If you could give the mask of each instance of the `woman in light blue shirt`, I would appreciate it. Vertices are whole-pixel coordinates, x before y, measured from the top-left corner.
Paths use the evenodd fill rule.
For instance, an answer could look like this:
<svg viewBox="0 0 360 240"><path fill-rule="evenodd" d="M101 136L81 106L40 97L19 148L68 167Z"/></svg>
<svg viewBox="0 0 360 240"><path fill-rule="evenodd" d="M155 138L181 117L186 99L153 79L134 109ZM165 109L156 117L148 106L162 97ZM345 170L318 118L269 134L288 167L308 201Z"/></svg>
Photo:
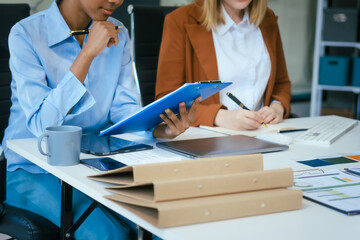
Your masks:
<svg viewBox="0 0 360 240"><path fill-rule="evenodd" d="M84 133L97 132L126 117L140 108L137 102L139 98L131 70L131 61L128 32L126 28L114 29L122 23L109 16L122 4L123 0L62 0L52 3L49 9L33 15L17 23L12 29L9 36L10 64L12 75L12 104L9 122L3 142L4 153L8 161L8 203L14 206L19 206L37 213L59 225L60 189L58 179L10 150L6 146L6 139L31 138L41 135L46 127L60 125L76 125L82 127ZM94 211L74 235L78 239L129 239L129 229L116 214L113 219L113 214L101 208ZM170 111L161 115L164 122L156 127L153 132L154 137L172 138L186 130L194 118L199 98L190 109L186 109L183 103L179 105L181 116L180 120ZM74 189L74 207L75 219L92 201ZM91 29L88 35L69 36L70 30Z"/></svg>

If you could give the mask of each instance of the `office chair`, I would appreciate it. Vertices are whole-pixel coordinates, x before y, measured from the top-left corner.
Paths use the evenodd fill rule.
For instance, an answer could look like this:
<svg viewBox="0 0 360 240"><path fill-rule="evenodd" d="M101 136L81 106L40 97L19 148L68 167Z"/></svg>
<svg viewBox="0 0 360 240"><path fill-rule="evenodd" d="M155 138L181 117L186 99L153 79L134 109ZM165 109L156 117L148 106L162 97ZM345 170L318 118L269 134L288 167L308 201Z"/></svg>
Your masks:
<svg viewBox="0 0 360 240"><path fill-rule="evenodd" d="M131 34L132 48L134 67L133 67L135 79L137 83L141 99L142 106L145 106L155 100L155 93L156 77L159 53L162 36L163 26L165 15L177 8L175 7L152 6L128 5L128 12L131 18Z"/></svg>
<svg viewBox="0 0 360 240"><path fill-rule="evenodd" d="M1 153L0 160L0 232L19 240L29 239L30 240L36 240L59 239L59 228L53 223L39 215L23 209L11 206L5 203L6 197L6 177L7 161L2 151ZM12 26L21 19L29 16L30 9L28 4L0 4L0 20L1 24L0 39L0 142L3 139L4 131L7 126L10 113L11 99L11 91L10 87L11 77L11 73L9 67L8 35Z"/></svg>
<svg viewBox="0 0 360 240"><path fill-rule="evenodd" d="M120 7L116 9L112 16L122 22L127 29L130 29L130 16L127 11L129 4L134 5L159 6L160 4L160 0L127 0L123 2L123 3Z"/></svg>

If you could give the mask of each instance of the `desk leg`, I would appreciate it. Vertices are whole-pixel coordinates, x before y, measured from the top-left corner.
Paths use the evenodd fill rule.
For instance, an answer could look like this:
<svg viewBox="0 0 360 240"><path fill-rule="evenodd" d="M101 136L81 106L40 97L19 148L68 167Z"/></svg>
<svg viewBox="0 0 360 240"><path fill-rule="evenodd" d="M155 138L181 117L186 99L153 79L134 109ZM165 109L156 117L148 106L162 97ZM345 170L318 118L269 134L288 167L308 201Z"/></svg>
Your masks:
<svg viewBox="0 0 360 240"><path fill-rule="evenodd" d="M151 233L148 231L137 225L138 233L138 240L152 240L152 233Z"/></svg>
<svg viewBox="0 0 360 240"><path fill-rule="evenodd" d="M66 232L66 236L72 237L74 233L86 219L92 212L96 207L98 204L98 202L97 201L93 201L92 203L80 217Z"/></svg>
<svg viewBox="0 0 360 240"><path fill-rule="evenodd" d="M98 204L97 200L93 202L77 221L73 224L72 204L72 200L73 190L72 186L61 180L60 179L61 189L61 221L60 223L61 239L65 240L70 239L74 239L73 236L74 233L77 229L84 221L96 207ZM139 226L137 226L138 232L138 240L152 240L152 234L146 230Z"/></svg>
<svg viewBox="0 0 360 240"><path fill-rule="evenodd" d="M61 189L61 219L60 223L61 235L61 239L71 239L71 235L66 231L72 226L73 223L72 204L72 195L73 191L72 186L61 180L60 179Z"/></svg>

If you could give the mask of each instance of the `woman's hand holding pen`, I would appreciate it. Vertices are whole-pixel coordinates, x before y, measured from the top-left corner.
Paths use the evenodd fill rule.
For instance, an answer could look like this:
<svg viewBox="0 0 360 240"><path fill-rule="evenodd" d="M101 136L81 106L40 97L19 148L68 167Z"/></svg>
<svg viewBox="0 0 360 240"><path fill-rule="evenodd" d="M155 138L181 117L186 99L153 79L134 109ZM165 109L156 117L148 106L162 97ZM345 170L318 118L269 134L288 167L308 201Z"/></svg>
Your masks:
<svg viewBox="0 0 360 240"><path fill-rule="evenodd" d="M222 127L235 130L253 130L258 128L262 125L263 119L263 118L260 113L243 109L230 110L220 109L217 114L214 122L216 126Z"/></svg>
<svg viewBox="0 0 360 240"><path fill-rule="evenodd" d="M264 120L265 123L274 124L279 123L283 121L284 112L284 108L281 103L275 102L273 102L269 105L271 106L266 106L262 108L257 112L261 114L261 115Z"/></svg>
<svg viewBox="0 0 360 240"><path fill-rule="evenodd" d="M121 32L120 29L116 29L114 24L112 22L106 21L94 21L90 32L88 36L87 42L84 46L83 50L87 52L90 56L95 57L99 55L104 49L106 46L110 48L113 44L117 46L119 42L119 40L118 34Z"/></svg>
<svg viewBox="0 0 360 240"><path fill-rule="evenodd" d="M179 104L179 114L177 115L173 113L169 108L165 110L166 115L161 113L160 116L165 122L160 124L153 130L153 136L157 138L173 138L184 132L184 131L190 127L191 123L195 120L195 116L197 108L202 97L197 97L193 103L190 108L186 109L185 103L183 102Z"/></svg>

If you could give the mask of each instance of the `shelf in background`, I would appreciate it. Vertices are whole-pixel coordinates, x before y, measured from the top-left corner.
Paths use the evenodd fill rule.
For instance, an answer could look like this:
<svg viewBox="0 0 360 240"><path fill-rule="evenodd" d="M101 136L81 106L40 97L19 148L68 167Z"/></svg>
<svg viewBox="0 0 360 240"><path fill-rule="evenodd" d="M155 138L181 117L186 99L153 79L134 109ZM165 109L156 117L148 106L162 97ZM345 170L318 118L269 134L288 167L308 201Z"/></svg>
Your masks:
<svg viewBox="0 0 360 240"><path fill-rule="evenodd" d="M320 42L321 47L351 47L360 49L360 43L358 42L346 42L330 41L321 41L321 44Z"/></svg>
<svg viewBox="0 0 360 240"><path fill-rule="evenodd" d="M352 92L356 94L360 94L360 87L350 86L342 86L326 85L318 85L318 90L322 90L337 91Z"/></svg>
<svg viewBox="0 0 360 240"><path fill-rule="evenodd" d="M328 17L337 12L342 8L337 7L337 11L328 11L336 9L336 6L344 6L345 1L337 0L337 5L330 5L336 3L332 0L317 0L317 13L315 37L314 54L313 68L310 110L310 116L320 116L322 113L323 95L326 91L340 92L355 94L355 101L344 101L343 110L348 104L348 109L353 109L353 113L354 118L359 119L360 117L360 87L354 86L343 86L325 85L319 84L320 64L320 58L324 56L330 56L334 55L339 57L344 55L348 57L355 56L359 57L360 42L356 41L356 38L351 37L351 41L345 41L349 38L342 37L345 35L340 35L334 36L333 32L324 35L325 24L332 24L334 25L327 25L328 29L347 29L352 28L348 31L344 31L348 34L359 30L357 25L350 21L342 25L332 23L334 19ZM354 16L354 11L344 11L344 14L348 14L350 16ZM359 6L360 0L353 0L357 2L356 6ZM324 22L326 17L331 21ZM348 9L358 8L356 7L352 7ZM329 41L325 39L333 39ZM341 40L339 41L333 41L335 40Z"/></svg>

